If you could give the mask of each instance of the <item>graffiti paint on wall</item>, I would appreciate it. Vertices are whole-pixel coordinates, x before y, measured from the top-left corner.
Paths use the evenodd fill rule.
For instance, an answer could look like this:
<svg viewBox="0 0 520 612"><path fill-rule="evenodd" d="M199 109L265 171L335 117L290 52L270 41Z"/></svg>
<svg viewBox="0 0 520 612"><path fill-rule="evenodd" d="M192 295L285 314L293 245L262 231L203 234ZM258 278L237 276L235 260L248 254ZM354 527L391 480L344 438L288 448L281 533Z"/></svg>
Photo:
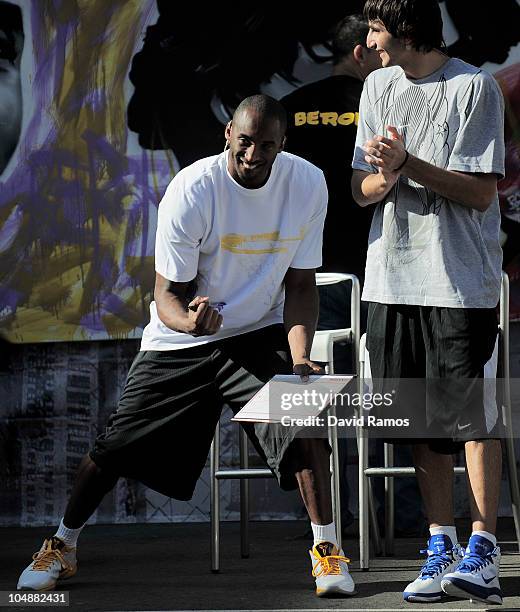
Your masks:
<svg viewBox="0 0 520 612"><path fill-rule="evenodd" d="M147 305L153 282L153 243L157 203L174 172L174 161L163 152L146 151L134 145L126 123L129 65L149 20L154 18L155 4L152 0L30 0L0 3L0 10L21 16L3 36L0 106L9 94L12 108L18 109L18 126L10 130L19 136L14 151L8 152L0 179L0 323L4 339L15 342L28 342L138 337L147 317Z"/></svg>

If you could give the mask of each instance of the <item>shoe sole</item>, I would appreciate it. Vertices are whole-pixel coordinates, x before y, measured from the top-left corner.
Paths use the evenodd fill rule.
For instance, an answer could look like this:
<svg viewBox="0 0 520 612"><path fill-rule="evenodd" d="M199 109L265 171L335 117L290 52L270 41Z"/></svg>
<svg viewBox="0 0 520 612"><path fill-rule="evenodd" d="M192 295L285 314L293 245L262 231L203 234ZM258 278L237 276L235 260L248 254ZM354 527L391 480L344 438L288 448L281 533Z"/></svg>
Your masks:
<svg viewBox="0 0 520 612"><path fill-rule="evenodd" d="M409 595L404 597L403 596L404 601L412 603L431 603L440 601L443 595L435 595L431 597L427 597L419 595Z"/></svg>
<svg viewBox="0 0 520 612"><path fill-rule="evenodd" d="M68 570L63 570L60 574L55 582L45 587L41 588L35 588L27 586L23 586L21 587L17 586L17 590L22 591L35 591L40 592L53 590L56 587L58 580L65 580L70 578L74 576L77 572L77 566Z"/></svg>
<svg viewBox="0 0 520 612"><path fill-rule="evenodd" d="M500 605L502 604L503 600L500 596L495 594L491 595L487 598L480 597L462 589L451 582L452 581L444 580L441 583L441 587L446 594L452 596L472 600L479 601L485 603L490 603Z"/></svg>
<svg viewBox="0 0 520 612"><path fill-rule="evenodd" d="M316 589L316 595L321 598L334 598L349 597L357 594L356 590L349 592L338 589L330 588L332 589Z"/></svg>

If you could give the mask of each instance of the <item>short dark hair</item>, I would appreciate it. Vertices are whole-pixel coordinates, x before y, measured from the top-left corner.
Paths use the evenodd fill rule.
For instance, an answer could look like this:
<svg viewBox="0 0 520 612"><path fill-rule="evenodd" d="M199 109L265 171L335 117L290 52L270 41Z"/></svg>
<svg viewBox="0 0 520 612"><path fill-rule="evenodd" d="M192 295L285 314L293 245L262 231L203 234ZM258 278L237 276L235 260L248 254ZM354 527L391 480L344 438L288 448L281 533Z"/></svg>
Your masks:
<svg viewBox="0 0 520 612"><path fill-rule="evenodd" d="M332 41L333 61L333 65L338 64L344 58L349 56L358 44L365 46L368 32L368 26L367 21L362 14L354 14L346 16L337 25L334 32Z"/></svg>
<svg viewBox="0 0 520 612"><path fill-rule="evenodd" d="M287 114L285 109L281 103L270 96L263 94L257 94L245 98L237 107L233 115L233 121L242 113L248 110L252 110L260 115L264 118L274 119L279 121L282 134L285 134L287 126Z"/></svg>
<svg viewBox="0 0 520 612"><path fill-rule="evenodd" d="M445 45L442 34L443 24L438 0L366 0L363 11L366 19L370 21L380 20L391 35L402 40L407 39L415 50L427 53L433 49L444 49Z"/></svg>

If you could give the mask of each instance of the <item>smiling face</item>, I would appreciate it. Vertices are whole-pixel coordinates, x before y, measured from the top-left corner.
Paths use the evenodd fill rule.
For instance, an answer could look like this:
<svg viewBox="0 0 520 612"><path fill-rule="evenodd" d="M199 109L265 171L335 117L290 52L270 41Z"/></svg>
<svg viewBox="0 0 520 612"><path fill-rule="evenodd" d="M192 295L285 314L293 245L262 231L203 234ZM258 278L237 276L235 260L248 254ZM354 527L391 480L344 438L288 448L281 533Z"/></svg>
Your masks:
<svg viewBox="0 0 520 612"><path fill-rule="evenodd" d="M267 181L273 164L278 153L282 151L284 142L284 134L279 120L262 114L251 109L246 109L227 125L225 134L229 145L228 169L234 180L244 187L251 189L259 188Z"/></svg>
<svg viewBox="0 0 520 612"><path fill-rule="evenodd" d="M21 13L19 7L7 2L0 2L0 174L2 173L10 159L17 145L20 133L22 114L22 101L20 71L20 64L24 41L22 26Z"/></svg>
<svg viewBox="0 0 520 612"><path fill-rule="evenodd" d="M367 47L376 51L379 55L382 67L402 65L407 49L405 43L388 32L383 23L379 19L369 22L369 32L367 36Z"/></svg>

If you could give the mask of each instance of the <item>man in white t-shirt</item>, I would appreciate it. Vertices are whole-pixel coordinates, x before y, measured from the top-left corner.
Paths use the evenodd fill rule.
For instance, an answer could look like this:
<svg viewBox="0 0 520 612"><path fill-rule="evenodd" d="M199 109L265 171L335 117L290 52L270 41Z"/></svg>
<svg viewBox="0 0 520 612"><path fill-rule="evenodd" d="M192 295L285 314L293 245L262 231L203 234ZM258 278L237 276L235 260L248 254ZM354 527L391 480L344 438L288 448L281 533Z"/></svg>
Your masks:
<svg viewBox="0 0 520 612"><path fill-rule="evenodd" d="M76 573L76 542L82 527L120 476L131 477L164 494L184 501L191 498L197 480L205 464L215 427L225 402L236 412L266 382L277 373L296 373L304 378L321 371L309 358L318 312L315 269L321 265L322 234L327 202L327 189L322 171L302 158L282 152L286 125L285 109L270 96L256 95L242 101L224 132L230 151L201 160L177 173L160 204L156 242L156 283L150 321L143 334L141 349L131 368L117 411L111 416L105 432L98 437L91 452L83 460L67 509L56 534L47 540L20 578L17 588L39 590L54 588L57 579ZM351 595L355 590L344 555L338 548L331 509L328 442L323 439L297 438L294 428L257 424L245 428L253 443L285 490L299 487L313 526L314 540L311 557L318 595L336 594Z"/></svg>

